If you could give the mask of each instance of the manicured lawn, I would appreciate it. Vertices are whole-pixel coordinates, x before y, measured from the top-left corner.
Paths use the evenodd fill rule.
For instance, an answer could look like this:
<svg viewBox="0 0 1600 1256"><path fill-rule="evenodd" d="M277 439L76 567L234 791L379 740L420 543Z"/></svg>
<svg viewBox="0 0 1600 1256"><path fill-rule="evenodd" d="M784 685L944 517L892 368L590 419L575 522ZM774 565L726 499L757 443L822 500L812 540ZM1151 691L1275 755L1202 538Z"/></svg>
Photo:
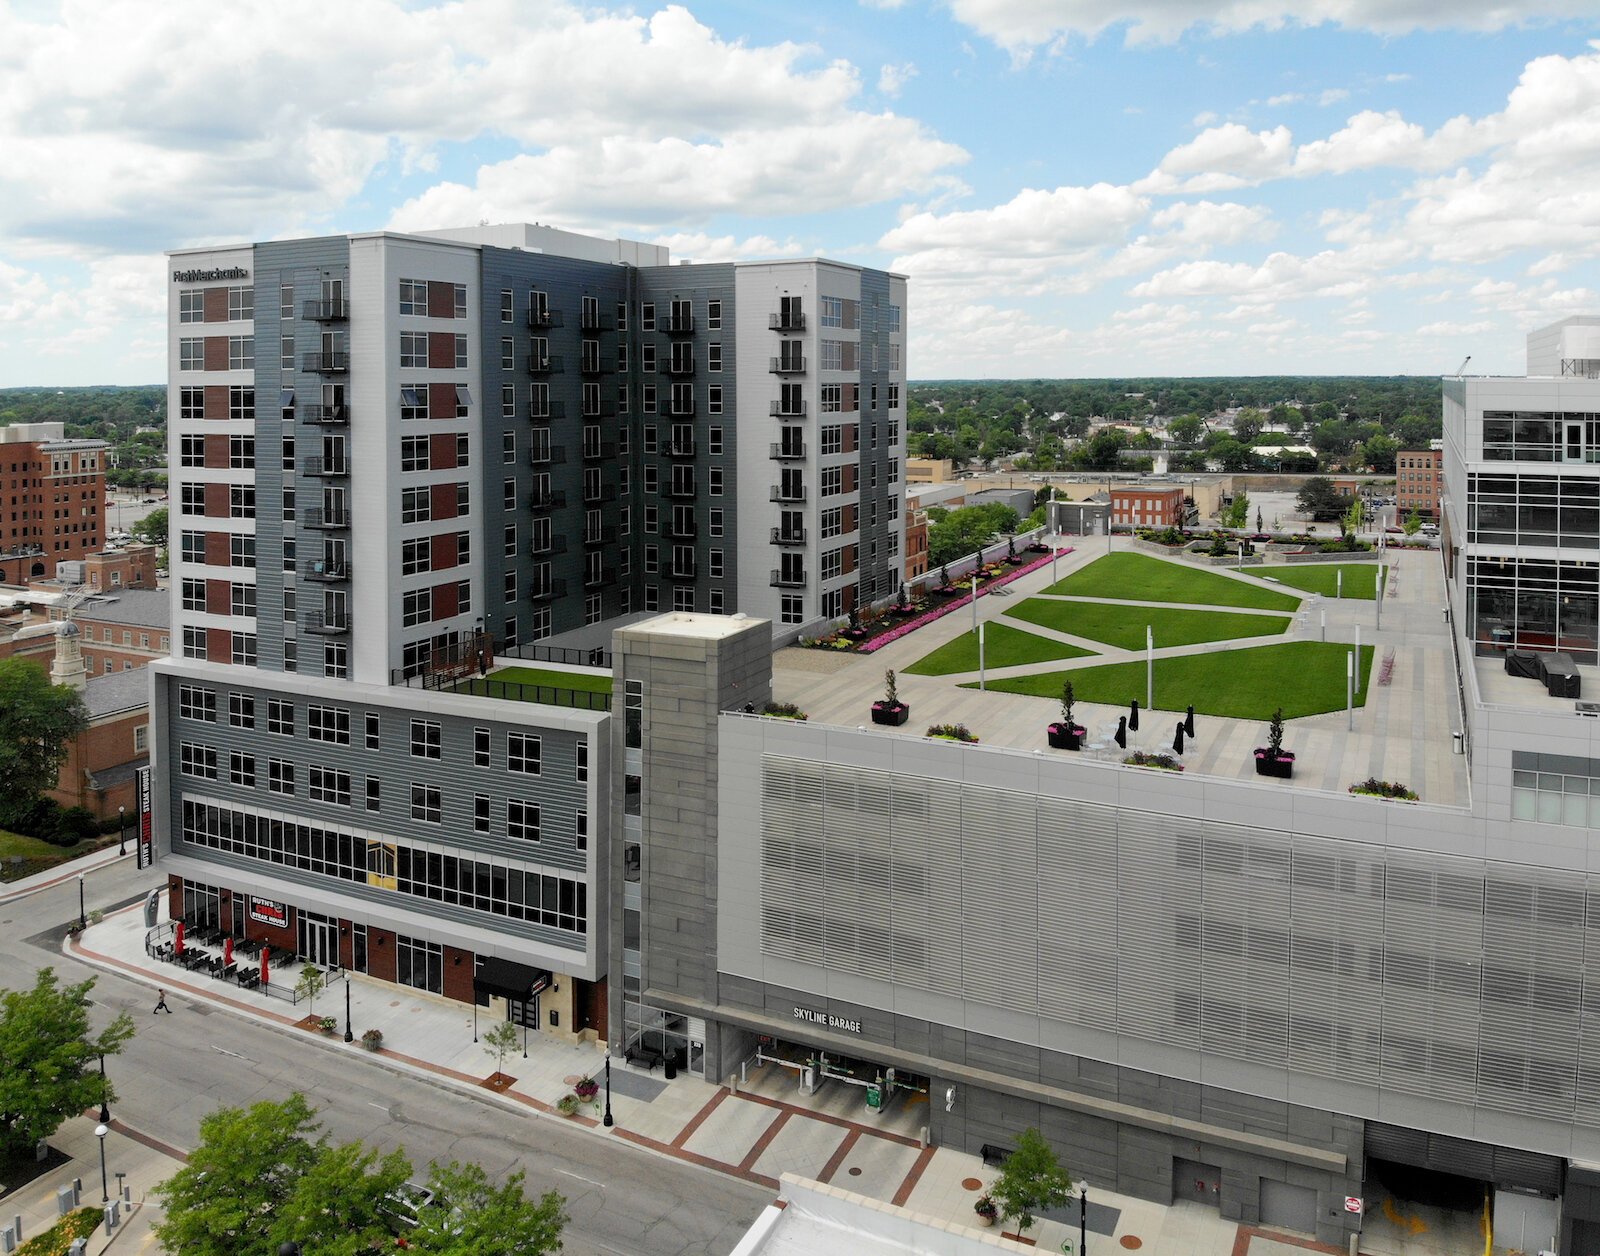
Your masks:
<svg viewBox="0 0 1600 1256"><path fill-rule="evenodd" d="M1284 632L1293 620L1287 616L1269 616L1220 611L1199 611L1176 608L1133 606L1091 602L1061 602L1033 596L1005 613L1009 616L1055 630L1125 649L1143 649L1146 643L1146 625L1153 627L1156 647L1161 648Z"/></svg>
<svg viewBox="0 0 1600 1256"><path fill-rule="evenodd" d="M1275 707L1282 706L1286 720L1344 709L1346 689L1345 660L1350 647L1344 643L1293 642L1156 660L1155 667L1155 697L1158 710L1181 711L1192 702L1198 713L1225 718L1269 720ZM1037 696L1059 702L1063 681L1071 679L1077 701L1127 707L1135 697L1143 704L1146 694L1146 666L1141 660L987 682L989 689ZM1364 682L1355 704L1363 707L1371 681L1373 647L1363 645L1359 664Z"/></svg>
<svg viewBox="0 0 1600 1256"><path fill-rule="evenodd" d="M1375 576L1380 564L1369 562L1365 563L1303 564L1270 567L1272 578L1298 589L1334 598L1338 581L1337 573L1343 573L1343 594L1344 599L1375 600Z"/></svg>
<svg viewBox="0 0 1600 1256"><path fill-rule="evenodd" d="M14 856L20 856L26 859L44 859L59 860L65 852L63 848L43 841L37 838L0 830L0 859L7 859Z"/></svg>
<svg viewBox="0 0 1600 1256"><path fill-rule="evenodd" d="M1297 596L1256 587L1206 569L1193 568L1137 552L1116 552L1102 557L1043 591L1052 594L1159 602L1189 603L1263 610L1295 611L1301 601Z"/></svg>
<svg viewBox="0 0 1600 1256"><path fill-rule="evenodd" d="M991 622L985 625L985 666L989 668L1011 667L1023 664L1089 656L1093 652L1055 641L997 622ZM903 670L910 674L935 675L975 671L979 668L976 635L968 631L937 649Z"/></svg>
<svg viewBox="0 0 1600 1256"><path fill-rule="evenodd" d="M14 881L49 869L92 852L107 844L114 844L118 841L115 834L82 840L70 847L57 846L33 837L0 830L0 882ZM20 858L22 862L13 864L13 858Z"/></svg>
<svg viewBox="0 0 1600 1256"><path fill-rule="evenodd" d="M496 671L486 678L473 677L457 685L453 692L563 706L604 709L604 702L586 700L582 695L594 694L609 697L612 692L612 676L598 675L528 667L509 667Z"/></svg>

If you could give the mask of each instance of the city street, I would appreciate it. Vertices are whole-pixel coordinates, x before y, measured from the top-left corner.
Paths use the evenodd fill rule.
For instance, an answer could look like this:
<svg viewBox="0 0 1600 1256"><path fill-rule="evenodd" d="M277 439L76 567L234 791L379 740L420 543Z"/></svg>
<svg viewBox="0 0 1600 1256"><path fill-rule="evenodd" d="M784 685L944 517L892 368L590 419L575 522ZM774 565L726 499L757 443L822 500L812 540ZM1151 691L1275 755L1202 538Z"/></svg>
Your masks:
<svg viewBox="0 0 1600 1256"><path fill-rule="evenodd" d="M524 1168L530 1196L553 1188L566 1197L570 1221L563 1250L576 1253L727 1253L772 1195L769 1190L660 1156L620 1141L602 1140L547 1116L519 1113L392 1072L375 1061L311 1047L295 1031L268 1029L173 995L171 1017L152 1017L147 987L70 961L57 949L66 925L78 913L78 884L73 880L0 906L0 958L9 988L28 986L37 969L52 965L65 982L97 976L94 998L105 1019L125 1009L136 1019L136 1037L107 1067L120 1095L113 1112L119 1124L158 1142L186 1150L195 1144L199 1119L215 1107L282 1098L297 1088L308 1096L333 1141L360 1140L383 1150L402 1146L422 1176L430 1159L456 1159L480 1162L493 1177ZM136 873L130 859L87 874L85 898L89 911L126 903L164 880L155 873ZM87 1187L98 1166L86 1161L78 1167Z"/></svg>

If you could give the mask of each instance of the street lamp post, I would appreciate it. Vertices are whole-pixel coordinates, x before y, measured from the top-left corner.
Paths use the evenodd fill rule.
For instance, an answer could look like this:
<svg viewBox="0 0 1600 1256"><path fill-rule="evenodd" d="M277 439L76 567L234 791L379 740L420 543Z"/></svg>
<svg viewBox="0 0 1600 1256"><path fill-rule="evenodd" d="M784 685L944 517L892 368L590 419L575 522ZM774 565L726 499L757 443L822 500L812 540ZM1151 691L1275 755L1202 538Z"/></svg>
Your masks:
<svg viewBox="0 0 1600 1256"><path fill-rule="evenodd" d="M80 894L80 931L86 929L87 924L85 902L85 874L80 872L78 877Z"/></svg>
<svg viewBox="0 0 1600 1256"><path fill-rule="evenodd" d="M125 856L125 841L126 837L125 816L126 809L124 805L119 805L119 857Z"/></svg>
<svg viewBox="0 0 1600 1256"><path fill-rule="evenodd" d="M99 1055L100 1073L102 1080L102 1102L98 1118L100 1124L108 1126L112 1116L109 1112L107 1086L103 1052Z"/></svg>
<svg viewBox="0 0 1600 1256"><path fill-rule="evenodd" d="M608 1044L605 1060L606 1103L603 1118L603 1125L607 1128L614 1126L614 1119L611 1107L611 1052Z"/></svg>
<svg viewBox="0 0 1600 1256"><path fill-rule="evenodd" d="M353 1034L351 1020L351 1004L350 977L347 970L344 979L346 1002L346 1024L343 1041L349 1044L353 1039Z"/></svg>
<svg viewBox="0 0 1600 1256"><path fill-rule="evenodd" d="M94 1132L99 1144L100 1164L102 1175L102 1181L103 1207L109 1204L109 1194L105 1153L105 1140L110 1128L105 1123L98 1124Z"/></svg>
<svg viewBox="0 0 1600 1256"><path fill-rule="evenodd" d="M1079 1255L1083 1256L1086 1252L1086 1229L1087 1195L1086 1184L1081 1187L1080 1202L1080 1236Z"/></svg>

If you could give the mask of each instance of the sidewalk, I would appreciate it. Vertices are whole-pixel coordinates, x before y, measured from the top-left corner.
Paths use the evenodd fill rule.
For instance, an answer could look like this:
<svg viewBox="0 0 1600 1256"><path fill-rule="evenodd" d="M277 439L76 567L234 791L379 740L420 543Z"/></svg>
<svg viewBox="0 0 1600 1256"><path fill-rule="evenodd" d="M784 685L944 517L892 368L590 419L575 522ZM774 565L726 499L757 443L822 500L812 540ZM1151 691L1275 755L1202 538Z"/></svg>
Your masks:
<svg viewBox="0 0 1600 1256"><path fill-rule="evenodd" d="M775 1064L754 1069L736 1091L682 1073L671 1081L612 1059L611 1103L616 1125L608 1130L600 1122L605 1091L574 1118L559 1117L555 1105L582 1076L604 1081L604 1047L559 1041L531 1032L526 1055L508 1055L502 1069L515 1079L502 1094L482 1085L497 1063L473 1037L473 1008L356 975L350 983L352 1044L342 1042L344 990L338 983L317 999L317 1013L339 1018L342 1032L332 1038L297 1028L306 1008L194 974L146 956L141 912L137 905L111 914L63 947L80 961L144 983L164 991L180 1017L185 1002L200 1002L278 1031L302 1034L321 1050L364 1052L358 1037L369 1027L383 1030L385 1046L370 1062L525 1112L536 1120L570 1120L600 1137L618 1137L655 1152L776 1189L778 1176L787 1170L902 1206L946 1224L973 1225L973 1201L996 1177L977 1157L944 1147L922 1147L920 1095L880 1116L867 1112L853 1087L830 1086L809 1097L798 1094L795 1075ZM1254 1234L1195 1204L1162 1205L1118 1195L1090 1183L1092 1251L1145 1249L1166 1256L1274 1256L1310 1242L1284 1236ZM40 1204L53 1216L56 1179L84 1172L97 1156L91 1126L76 1122L53 1143L78 1156L77 1163L47 1177ZM136 1183L135 1198L176 1167L162 1152L125 1140L131 1159L150 1168ZM1061 1251L1064 1240L1077 1249L1077 1226L1043 1220L1030 1235L1040 1251ZM142 1250L122 1238L118 1253Z"/></svg>
<svg viewBox="0 0 1600 1256"><path fill-rule="evenodd" d="M125 854L119 854L116 848L108 847L16 881L0 883L0 906L75 879L79 876L104 868L124 859L134 860L135 852L131 844Z"/></svg>

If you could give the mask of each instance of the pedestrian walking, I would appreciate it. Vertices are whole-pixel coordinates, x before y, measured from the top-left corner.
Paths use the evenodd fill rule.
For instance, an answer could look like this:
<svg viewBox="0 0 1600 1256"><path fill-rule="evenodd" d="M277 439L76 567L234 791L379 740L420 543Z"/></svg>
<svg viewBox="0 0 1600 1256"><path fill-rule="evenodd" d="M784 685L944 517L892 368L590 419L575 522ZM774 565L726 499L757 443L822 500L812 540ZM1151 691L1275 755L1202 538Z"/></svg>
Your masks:
<svg viewBox="0 0 1600 1256"><path fill-rule="evenodd" d="M171 1015L171 1010L167 1005L163 988L158 990L158 999L156 1004L152 1011L152 1014L164 1012Z"/></svg>

